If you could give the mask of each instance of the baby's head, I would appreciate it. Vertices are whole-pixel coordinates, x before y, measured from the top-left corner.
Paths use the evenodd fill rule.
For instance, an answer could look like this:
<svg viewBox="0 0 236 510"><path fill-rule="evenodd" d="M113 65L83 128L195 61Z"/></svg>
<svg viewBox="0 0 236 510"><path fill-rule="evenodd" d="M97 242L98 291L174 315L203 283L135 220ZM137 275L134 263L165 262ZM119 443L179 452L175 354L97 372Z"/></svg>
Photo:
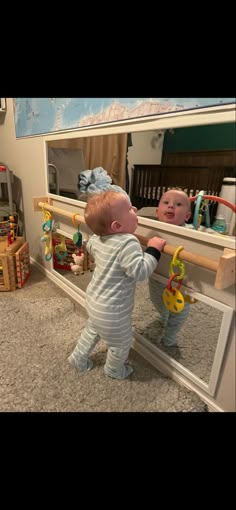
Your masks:
<svg viewBox="0 0 236 510"><path fill-rule="evenodd" d="M137 209L132 206L125 194L110 190L98 194L94 194L89 198L86 206L84 215L86 223L93 233L100 235L106 235L122 233L134 233L138 225L137 214Z"/></svg>
<svg viewBox="0 0 236 510"><path fill-rule="evenodd" d="M156 214L159 221L181 226L190 218L191 214L191 203L186 193L180 190L175 189L171 189L163 194L160 200L158 208L156 210Z"/></svg>

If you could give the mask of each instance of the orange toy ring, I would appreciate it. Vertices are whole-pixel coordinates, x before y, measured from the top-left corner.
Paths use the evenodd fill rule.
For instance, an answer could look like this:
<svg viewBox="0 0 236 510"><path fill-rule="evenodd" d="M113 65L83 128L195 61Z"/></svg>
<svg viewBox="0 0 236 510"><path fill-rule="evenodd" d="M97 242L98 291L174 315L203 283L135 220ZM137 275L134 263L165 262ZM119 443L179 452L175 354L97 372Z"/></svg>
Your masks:
<svg viewBox="0 0 236 510"><path fill-rule="evenodd" d="M75 218L78 214L79 216L79 213L74 213L72 216L72 222L75 227L76 225Z"/></svg>

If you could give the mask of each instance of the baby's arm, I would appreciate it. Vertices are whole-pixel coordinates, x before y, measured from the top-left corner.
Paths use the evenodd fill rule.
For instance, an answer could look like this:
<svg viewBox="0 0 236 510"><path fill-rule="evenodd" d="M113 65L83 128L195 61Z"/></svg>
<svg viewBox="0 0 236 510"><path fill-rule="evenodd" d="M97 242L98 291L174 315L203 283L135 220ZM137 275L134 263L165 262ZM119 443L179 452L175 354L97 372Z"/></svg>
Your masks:
<svg viewBox="0 0 236 510"><path fill-rule="evenodd" d="M164 246L165 242L163 239L155 238L155 240L150 240L150 242L153 241L152 246L148 246L144 253L138 240L133 236L129 236L128 240L124 243L121 250L119 254L119 262L122 269L123 269L127 276L133 278L137 281L141 281L148 278L152 274L156 267L161 255L161 251Z"/></svg>

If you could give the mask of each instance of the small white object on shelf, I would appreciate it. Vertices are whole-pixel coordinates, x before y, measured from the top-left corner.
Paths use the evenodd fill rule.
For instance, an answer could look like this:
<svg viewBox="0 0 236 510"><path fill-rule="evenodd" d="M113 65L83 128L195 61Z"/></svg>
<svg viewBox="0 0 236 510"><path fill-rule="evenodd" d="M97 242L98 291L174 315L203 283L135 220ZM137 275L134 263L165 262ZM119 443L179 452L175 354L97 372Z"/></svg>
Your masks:
<svg viewBox="0 0 236 510"><path fill-rule="evenodd" d="M8 166L3 163L0 162L0 185L3 183L7 183L8 198L10 211L10 215L14 213L13 199L12 192L13 172L8 168ZM1 199L0 201L1 203Z"/></svg>
<svg viewBox="0 0 236 510"><path fill-rule="evenodd" d="M0 98L0 112L1 112L5 113L6 111L6 98Z"/></svg>

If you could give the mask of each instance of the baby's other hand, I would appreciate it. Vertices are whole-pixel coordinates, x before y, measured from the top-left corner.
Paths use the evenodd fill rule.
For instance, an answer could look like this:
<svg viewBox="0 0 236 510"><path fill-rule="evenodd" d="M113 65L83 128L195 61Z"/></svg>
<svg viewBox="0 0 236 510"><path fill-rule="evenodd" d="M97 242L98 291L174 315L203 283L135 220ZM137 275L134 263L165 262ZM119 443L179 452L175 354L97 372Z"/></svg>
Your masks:
<svg viewBox="0 0 236 510"><path fill-rule="evenodd" d="M156 237L152 237L154 238L149 239L147 245L149 247L153 247L160 251L160 253L163 249L166 243L166 241L164 239Z"/></svg>

